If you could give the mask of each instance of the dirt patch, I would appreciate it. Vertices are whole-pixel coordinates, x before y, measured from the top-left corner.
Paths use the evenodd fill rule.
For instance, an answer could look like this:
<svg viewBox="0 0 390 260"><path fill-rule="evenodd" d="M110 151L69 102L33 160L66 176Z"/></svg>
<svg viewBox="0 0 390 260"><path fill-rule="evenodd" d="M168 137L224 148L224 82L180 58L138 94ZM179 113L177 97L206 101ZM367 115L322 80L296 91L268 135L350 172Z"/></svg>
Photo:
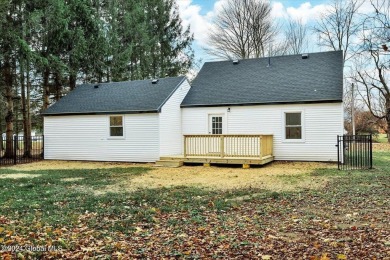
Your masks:
<svg viewBox="0 0 390 260"><path fill-rule="evenodd" d="M81 177L76 177L74 178L65 178L61 179L61 181L66 182L70 182L77 181L85 179Z"/></svg>
<svg viewBox="0 0 390 260"><path fill-rule="evenodd" d="M199 186L207 188L225 190L244 188L258 188L271 189L275 191L288 191L309 188L319 188L325 186L330 177L316 177L314 178L308 175L317 168L336 168L335 164L304 162L275 162L271 164L260 168L243 169L239 168L220 167L186 166L178 168L159 168L149 172L141 176L138 176L128 181L127 189L168 187L177 186Z"/></svg>
<svg viewBox="0 0 390 260"><path fill-rule="evenodd" d="M26 171L42 170L69 169L92 169L105 168L128 167L142 167L146 166L147 167L152 164L129 163L123 162L102 162L80 161L69 161L47 160L42 161L36 162L28 164L24 164L7 167L7 168L12 169L16 169Z"/></svg>
<svg viewBox="0 0 390 260"><path fill-rule="evenodd" d="M336 164L313 162L288 162L278 161L262 167L247 169L227 167L221 167L185 166L178 168L154 168L152 164L109 162L66 161L44 160L39 162L29 164L13 166L9 168L26 171L56 169L91 169L104 168L127 167L143 167L152 168L152 170L140 176L118 181L116 184L109 185L101 189L92 191L96 195L98 195L110 192L118 193L124 191L133 191L138 189L167 187L178 186L195 186L213 189L226 190L245 188L256 188L267 189L275 191L287 191L310 188L316 189L325 186L330 177L310 177L310 173L319 168L336 168ZM77 178L66 178L62 180L70 182L80 180Z"/></svg>
<svg viewBox="0 0 390 260"><path fill-rule="evenodd" d="M6 174L0 175L0 179L13 179L28 178L33 178L42 176L39 174L28 174L20 173L17 173L13 174Z"/></svg>

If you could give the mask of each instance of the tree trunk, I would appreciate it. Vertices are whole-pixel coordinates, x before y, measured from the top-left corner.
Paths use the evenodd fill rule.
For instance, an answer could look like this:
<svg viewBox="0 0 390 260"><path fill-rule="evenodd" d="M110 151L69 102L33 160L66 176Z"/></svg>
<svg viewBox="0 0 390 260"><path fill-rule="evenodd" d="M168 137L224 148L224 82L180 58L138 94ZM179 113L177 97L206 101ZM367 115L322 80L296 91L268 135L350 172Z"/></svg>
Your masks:
<svg viewBox="0 0 390 260"><path fill-rule="evenodd" d="M23 156L26 157L31 157L31 133L29 117L30 96L29 77L29 71L28 67L29 65L27 62L27 68L26 73L27 77L25 77L24 72L23 60L20 63L20 70L21 76L20 80L21 84L21 99L22 97L21 103L22 107L23 127L23 136L24 152Z"/></svg>
<svg viewBox="0 0 390 260"><path fill-rule="evenodd" d="M21 106L23 122L23 143L24 155L28 154L27 153L27 144L26 140L27 136L26 131L26 90L24 69L23 62L25 61L20 60L20 72L19 70L20 75L21 95Z"/></svg>
<svg viewBox="0 0 390 260"><path fill-rule="evenodd" d="M26 135L27 141L28 149L30 157L32 155L32 151L31 132L31 122L30 103L30 96L31 88L30 75L29 77L30 73L29 67L27 70L27 83L26 81L27 87L27 91L26 95L27 95L26 99L27 103L26 112L27 116L25 124L27 136Z"/></svg>
<svg viewBox="0 0 390 260"><path fill-rule="evenodd" d="M387 129L387 135L388 143L390 143L390 93L386 98L386 104L385 102L386 108L386 113Z"/></svg>
<svg viewBox="0 0 390 260"><path fill-rule="evenodd" d="M76 77L72 72L69 77L69 82L70 90L74 90L76 86Z"/></svg>
<svg viewBox="0 0 390 260"><path fill-rule="evenodd" d="M60 74L57 71L55 78L55 87L56 91L55 96L55 100L57 101L61 98L62 90Z"/></svg>
<svg viewBox="0 0 390 260"><path fill-rule="evenodd" d="M11 70L11 64L7 58L6 59L5 63L4 61L3 70L3 77L5 86L6 110L6 114L5 118L6 124L6 147L4 157L7 158L12 158L13 156L13 124L14 120L13 93L13 78Z"/></svg>
<svg viewBox="0 0 390 260"><path fill-rule="evenodd" d="M2 150L4 150L3 137L3 129L2 125L3 113L2 109L0 109L0 158L2 155Z"/></svg>
<svg viewBox="0 0 390 260"><path fill-rule="evenodd" d="M387 135L388 143L390 143L390 120L388 120L387 123ZM389 116L389 112L390 112L389 110L388 114Z"/></svg>
<svg viewBox="0 0 390 260"><path fill-rule="evenodd" d="M47 109L49 105L50 88L49 85L49 77L50 73L49 68L46 68L43 75L43 110Z"/></svg>

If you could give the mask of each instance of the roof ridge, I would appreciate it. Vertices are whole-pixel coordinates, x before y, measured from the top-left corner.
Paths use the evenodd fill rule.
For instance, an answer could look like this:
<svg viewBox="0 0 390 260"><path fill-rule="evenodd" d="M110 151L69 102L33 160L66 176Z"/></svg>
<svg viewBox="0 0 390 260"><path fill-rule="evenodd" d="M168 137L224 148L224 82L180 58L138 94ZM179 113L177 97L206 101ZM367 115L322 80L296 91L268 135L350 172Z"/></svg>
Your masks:
<svg viewBox="0 0 390 260"><path fill-rule="evenodd" d="M239 59L236 60L242 61L257 60L259 60L271 58L287 58L295 56L300 56L303 54L309 54L309 56L315 54L323 54L335 52L333 53L342 52L344 51L342 50L330 50L330 51L312 52L305 52L298 54L279 55L273 56L267 56L255 58L251 58ZM210 63L216 63L231 62L236 59L230 59L228 60L211 61L207 61L203 64Z"/></svg>
<svg viewBox="0 0 390 260"><path fill-rule="evenodd" d="M90 83L85 83L77 85L79 86L89 86L93 85L110 84L119 84L123 83L138 82L142 82L150 80L153 80L153 78L151 78L149 79L132 80L122 81L112 81L108 82ZM164 80L169 79L184 78L187 76L181 75L183 76L170 77L158 78L158 79L163 81Z"/></svg>

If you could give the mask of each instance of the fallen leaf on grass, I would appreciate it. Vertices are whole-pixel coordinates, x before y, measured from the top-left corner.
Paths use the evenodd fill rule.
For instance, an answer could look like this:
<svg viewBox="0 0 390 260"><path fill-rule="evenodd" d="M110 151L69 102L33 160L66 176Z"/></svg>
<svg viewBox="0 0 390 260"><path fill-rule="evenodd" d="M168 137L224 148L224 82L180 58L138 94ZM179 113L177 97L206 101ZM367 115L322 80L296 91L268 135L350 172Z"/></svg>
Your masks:
<svg viewBox="0 0 390 260"><path fill-rule="evenodd" d="M143 229L139 227L134 228L136 229L135 233L139 233L143 231Z"/></svg>
<svg viewBox="0 0 390 260"><path fill-rule="evenodd" d="M330 258L329 258L327 253L326 253L322 254L322 255L320 259L321 260L330 260Z"/></svg>

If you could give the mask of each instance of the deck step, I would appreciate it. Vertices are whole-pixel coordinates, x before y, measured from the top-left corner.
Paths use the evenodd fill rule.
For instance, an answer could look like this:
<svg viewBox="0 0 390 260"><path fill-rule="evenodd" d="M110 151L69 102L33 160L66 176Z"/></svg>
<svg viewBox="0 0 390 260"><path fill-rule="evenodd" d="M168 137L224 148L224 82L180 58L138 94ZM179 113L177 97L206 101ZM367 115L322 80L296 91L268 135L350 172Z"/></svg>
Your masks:
<svg viewBox="0 0 390 260"><path fill-rule="evenodd" d="M175 161L183 159L179 157L183 157L181 156L174 156L170 157L168 156L165 156L158 158L163 161Z"/></svg>
<svg viewBox="0 0 390 260"><path fill-rule="evenodd" d="M183 161L181 160L160 160L156 161L156 166L171 167L179 167L183 166Z"/></svg>

